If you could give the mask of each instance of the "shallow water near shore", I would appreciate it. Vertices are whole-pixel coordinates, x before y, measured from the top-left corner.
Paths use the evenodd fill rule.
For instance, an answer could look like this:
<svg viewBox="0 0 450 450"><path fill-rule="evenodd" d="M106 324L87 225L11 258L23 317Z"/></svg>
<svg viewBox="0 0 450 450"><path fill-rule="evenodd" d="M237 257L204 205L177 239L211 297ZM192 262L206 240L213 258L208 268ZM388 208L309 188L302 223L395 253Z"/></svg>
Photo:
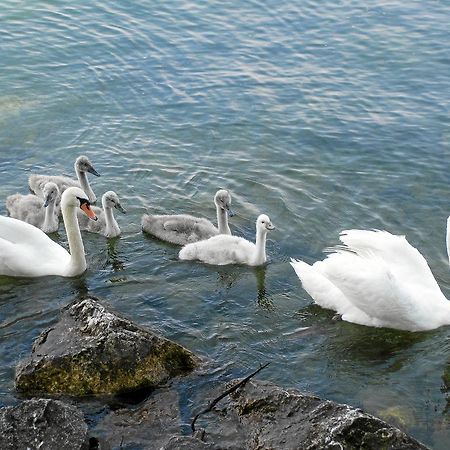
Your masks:
<svg viewBox="0 0 450 450"><path fill-rule="evenodd" d="M447 401L450 360L449 326L422 334L369 328L337 320L333 313L315 306L288 263L291 256L311 262L323 257L322 249L337 243L339 231L350 228L377 228L404 235L424 255L445 295L450 298L450 276L445 245L445 227L449 209L450 104L448 3L436 1L423 6L420 2L305 2L174 2L118 1L24 2L3 1L0 7L2 77L0 81L0 213L5 215L4 198L15 192L27 193L27 177L32 173L73 174L73 162L78 154L87 154L102 177L90 179L98 197L107 190L116 190L128 214L115 214L124 234L114 240L83 233L89 268L80 278L0 279L0 405L16 404L14 366L30 353L33 340L57 319L59 310L78 296L90 293L121 314L184 345L207 361L207 368L200 379L191 376L179 382L183 417L188 425L192 408L203 406L205 393L234 377L247 375L262 363L272 361L259 377L358 407L387 420L434 449L447 449L450 436L450 415ZM213 195L218 188L228 188L233 196L232 232L253 240L256 215L266 212L276 227L268 239L269 264L257 269L238 266L216 267L177 261L178 248L141 234L140 221L143 213L185 212L214 219ZM63 226L53 238L67 247Z"/></svg>

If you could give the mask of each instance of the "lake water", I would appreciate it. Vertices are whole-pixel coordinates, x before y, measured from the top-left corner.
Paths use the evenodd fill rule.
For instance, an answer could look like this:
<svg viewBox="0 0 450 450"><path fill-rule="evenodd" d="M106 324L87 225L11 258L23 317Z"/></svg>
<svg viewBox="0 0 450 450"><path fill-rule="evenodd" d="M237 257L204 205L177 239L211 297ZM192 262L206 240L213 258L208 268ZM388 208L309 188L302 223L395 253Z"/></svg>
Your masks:
<svg viewBox="0 0 450 450"><path fill-rule="evenodd" d="M445 247L445 224L450 211L450 52L449 1L255 1L72 1L3 1L0 6L0 214L5 214L4 198L17 191L27 193L27 178L32 172L73 174L73 163L77 155L86 153L102 176L91 181L98 198L107 190L116 190L129 213L118 218L124 234L111 242L98 235L84 234L89 270L79 278L0 279L0 405L17 403L13 382L16 363L30 353L32 342L44 328L56 322L60 308L89 291L121 314L183 344L209 362L200 381L190 378L180 382L186 422L209 390L234 377L245 375L267 361L273 362L259 377L359 407L390 421L434 449L447 449L450 436L450 411L444 379L450 377L449 327L422 334L363 327L333 319L333 313L315 306L288 263L291 256L311 262L323 257L322 249L337 243L338 232L347 228L381 228L405 236L424 254L446 296L450 297L450 276ZM236 266L218 268L177 260L178 248L144 236L139 228L142 213L183 212L214 218L213 195L218 188L228 188L233 196L232 232L253 240L256 215L266 212L277 227L268 240L269 264L260 270ZM67 245L63 226L55 239Z"/></svg>

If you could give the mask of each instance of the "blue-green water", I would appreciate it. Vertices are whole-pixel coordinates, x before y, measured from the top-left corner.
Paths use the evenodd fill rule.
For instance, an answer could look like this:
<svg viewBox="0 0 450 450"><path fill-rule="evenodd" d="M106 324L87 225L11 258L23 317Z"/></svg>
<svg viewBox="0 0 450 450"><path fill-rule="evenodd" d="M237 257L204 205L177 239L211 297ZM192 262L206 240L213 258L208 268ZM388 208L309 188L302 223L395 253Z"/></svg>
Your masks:
<svg viewBox="0 0 450 450"><path fill-rule="evenodd" d="M181 383L186 421L212 386L255 369L260 362L273 361L260 377L359 407L392 421L434 449L448 449L450 417L443 377L450 377L449 327L417 334L373 329L333 320L333 314L313 305L287 261L294 256L311 262L322 257L322 249L337 242L338 231L347 228L380 228L404 235L424 254L445 294L450 297L450 275L445 249L445 223L450 211L450 77L450 6L448 1L268 1L264 2L61 1L2 1L0 7L0 199L16 191L27 192L27 177L32 172L72 173L73 160L80 154L87 154L103 177L91 181L97 196L110 189L117 191L129 213L118 218L124 235L110 242L98 235L83 234L90 269L78 279L0 279L0 404L15 404L14 370L18 361L29 354L34 337L57 319L59 309L86 291L101 298L118 312L187 346L209 362L201 381L189 379ZM268 240L269 265L258 270L241 267L216 268L177 261L177 248L146 237L139 230L143 212L186 212L214 218L213 193L221 186L233 194L232 232L253 239L256 215L266 212L277 227ZM58 241L67 243L61 226Z"/></svg>

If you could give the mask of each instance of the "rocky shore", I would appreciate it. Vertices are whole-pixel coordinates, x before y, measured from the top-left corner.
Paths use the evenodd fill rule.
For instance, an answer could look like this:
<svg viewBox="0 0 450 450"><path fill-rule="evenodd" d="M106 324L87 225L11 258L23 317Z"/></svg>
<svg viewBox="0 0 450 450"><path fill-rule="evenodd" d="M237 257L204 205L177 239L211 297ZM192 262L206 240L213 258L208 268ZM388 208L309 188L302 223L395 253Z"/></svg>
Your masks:
<svg viewBox="0 0 450 450"><path fill-rule="evenodd" d="M194 432L187 426L186 411L181 411L179 393L170 383L173 378L190 373L195 381L195 369L201 365L201 360L189 350L119 316L107 308L97 299L87 298L74 302L62 310L59 322L53 327L44 331L35 341L30 357L20 363L16 372L16 388L21 397L31 399L21 401L17 406L0 409L0 446L1 450L34 449L140 449L144 450L159 449L171 450L180 449L256 449L310 449L381 449L404 450L427 449L424 445L389 424L358 409L253 378L220 400L211 410L199 417ZM105 413L94 421L82 413L83 403L92 398L105 399L105 404L116 395L125 395L140 391L143 400L138 405L115 408L105 408ZM191 406L190 418L215 397L211 391L210 398L206 398L204 404ZM235 380L223 388L222 393L239 381Z"/></svg>

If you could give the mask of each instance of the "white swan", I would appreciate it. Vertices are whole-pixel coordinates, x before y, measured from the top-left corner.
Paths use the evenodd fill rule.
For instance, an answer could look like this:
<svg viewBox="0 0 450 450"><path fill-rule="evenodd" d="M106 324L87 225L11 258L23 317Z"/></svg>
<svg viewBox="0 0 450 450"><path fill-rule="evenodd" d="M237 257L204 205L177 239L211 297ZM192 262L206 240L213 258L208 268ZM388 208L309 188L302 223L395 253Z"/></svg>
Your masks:
<svg viewBox="0 0 450 450"><path fill-rule="evenodd" d="M109 238L115 237L120 235L121 231L113 213L113 207L125 214L126 212L120 203L119 198L116 193L112 191L108 191L102 195L102 203L103 209L95 206L91 208L97 217L97 221L90 220L81 210L77 210L78 222L81 230L101 234Z"/></svg>
<svg viewBox="0 0 450 450"><path fill-rule="evenodd" d="M174 215L144 215L142 218L142 230L164 241L170 242L174 244L182 245L207 239L220 234L231 235L231 231L228 224L228 217L233 215L230 208L231 204L231 196L229 192L225 190L218 190L215 195L214 200L217 215L218 229L209 220L184 214Z"/></svg>
<svg viewBox="0 0 450 450"><path fill-rule="evenodd" d="M44 200L32 194L24 195L18 193L8 196L6 200L6 207L10 217L21 220L37 227L46 233L52 233L57 231L59 227L59 206L56 206L56 202L60 200L59 190L56 184L52 182L47 182L43 189L43 194Z"/></svg>
<svg viewBox="0 0 450 450"><path fill-rule="evenodd" d="M344 245L335 247L332 252L322 261L318 261L311 266L304 262L292 259L291 263L303 286L317 304L325 308L335 310L341 315L343 320L369 326L390 328L413 331L428 330L450 323L450 304L441 291L426 261L419 251L410 245L404 236L397 236L385 231L345 230L340 235L340 239ZM449 242L449 225L447 225L447 242Z"/></svg>
<svg viewBox="0 0 450 450"><path fill-rule="evenodd" d="M90 185L87 177L87 173L90 173L96 176L101 176L94 168L89 159L86 156L82 155L76 159L74 166L77 177L77 180L63 176L38 175L34 174L30 175L28 182L31 192L43 198L43 189L46 183L50 181L56 183L61 194L69 187L77 187L83 190L88 196L90 203L96 203L96 197Z"/></svg>
<svg viewBox="0 0 450 450"><path fill-rule="evenodd" d="M263 265L266 261L266 252L265 248L266 242L267 232L274 229L269 217L263 214L259 216L256 222L256 244L249 241L241 237L225 235L217 235L206 240L188 244L181 249L179 253L179 258L183 260L199 260L206 263L216 265L239 264L244 264L252 266Z"/></svg>
<svg viewBox="0 0 450 450"><path fill-rule="evenodd" d="M85 193L80 188L72 187L64 191L61 201L61 208L69 244L70 254L62 247L51 239L39 229L29 224L13 218L0 216L0 274L11 276L38 277L49 275L56 275L70 277L78 275L84 272L86 268L86 262L83 244L77 220L76 209L80 208L90 217L95 220L96 218L90 207L89 201Z"/></svg>

